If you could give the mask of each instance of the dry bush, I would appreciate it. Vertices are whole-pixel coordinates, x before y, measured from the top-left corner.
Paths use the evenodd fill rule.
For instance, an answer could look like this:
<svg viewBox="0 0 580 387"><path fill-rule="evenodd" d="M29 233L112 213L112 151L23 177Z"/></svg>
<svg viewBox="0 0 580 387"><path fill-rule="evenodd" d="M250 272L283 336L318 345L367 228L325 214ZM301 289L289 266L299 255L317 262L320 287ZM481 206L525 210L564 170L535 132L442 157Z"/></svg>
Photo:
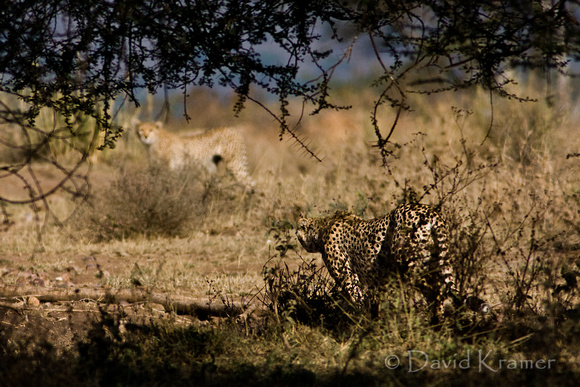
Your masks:
<svg viewBox="0 0 580 387"><path fill-rule="evenodd" d="M207 211L214 186L214 180L205 180L200 170L194 167L172 172L159 165L152 165L147 168L125 168L107 188L101 187L97 189L94 195L74 219L74 227L87 237L102 240L121 239L140 234L152 237L161 236L176 236L183 235L202 220Z"/></svg>
<svg viewBox="0 0 580 387"><path fill-rule="evenodd" d="M269 262L264 266L263 273L265 287L261 296L263 305L271 312L278 323L285 324L294 324L298 323L316 326L320 325L330 329L335 329L347 319L347 314L339 305L337 301L342 300L344 305L349 305L339 292L333 281L325 270L316 266L314 261L303 261L297 269L291 270L287 264L278 261L273 264ZM354 308L346 306L349 312L356 312Z"/></svg>

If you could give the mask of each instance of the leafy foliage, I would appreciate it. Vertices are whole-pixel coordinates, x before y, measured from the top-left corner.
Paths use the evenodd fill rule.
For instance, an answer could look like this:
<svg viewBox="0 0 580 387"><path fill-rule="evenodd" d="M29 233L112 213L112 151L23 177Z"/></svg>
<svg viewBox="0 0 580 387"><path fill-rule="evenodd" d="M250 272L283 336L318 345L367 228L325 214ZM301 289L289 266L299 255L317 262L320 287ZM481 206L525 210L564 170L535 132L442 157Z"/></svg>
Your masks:
<svg viewBox="0 0 580 387"><path fill-rule="evenodd" d="M564 69L568 61L577 59L580 37L576 1L562 1L552 4L536 1L470 1L454 2L425 0L408 2L382 1L314 1L310 2L251 0L221 1L166 1L162 3L136 0L119 2L62 0L58 1L23 1L6 3L0 15L1 35L0 71L3 75L0 90L17 95L31 105L22 118L32 125L41 107L52 107L66 118L82 113L97 119L99 127L106 129L105 146L112 146L121 131L111 126L110 102L122 95L137 103L136 92L143 87L153 92L160 87L183 90L185 96L192 85L222 85L233 89L240 96L235 109L240 110L247 98L252 98L251 87L259 87L279 97L281 113L278 117L284 133L288 112L285 107L290 96L298 96L320 108L336 108L327 101L329 82L335 68L326 61L332 50L321 48L320 40L331 38L338 44L357 36L365 36L384 72L375 82L386 87L378 105L385 101L406 109L403 76L411 70L435 69L444 79L444 87L428 90L451 89L479 84L508 96L505 86L511 81L504 73L505 68L519 66ZM309 61L321 72L314 80L304 79L298 70ZM272 51L280 53L274 61L267 53ZM386 141L377 129L379 146ZM434 81L430 76L422 76L422 83Z"/></svg>

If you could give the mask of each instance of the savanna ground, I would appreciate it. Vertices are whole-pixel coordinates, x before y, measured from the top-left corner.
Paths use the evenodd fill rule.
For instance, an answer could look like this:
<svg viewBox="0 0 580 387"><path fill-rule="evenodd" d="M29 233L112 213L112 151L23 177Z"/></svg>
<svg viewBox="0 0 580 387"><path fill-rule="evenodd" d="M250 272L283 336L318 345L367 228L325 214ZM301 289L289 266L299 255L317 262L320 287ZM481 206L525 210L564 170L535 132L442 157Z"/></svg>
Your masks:
<svg viewBox="0 0 580 387"><path fill-rule="evenodd" d="M571 385L580 375L579 243L580 171L577 100L563 88L549 107L540 86L530 84L520 92L541 99L533 104L495 98L491 133L489 96L483 92L449 94L442 96L413 96L411 113L405 113L398 125L386 168L372 142L374 137L369 117L375 95L346 87L338 92L338 99L354 108L304 117L298 130L324 162L317 162L290 140L279 141L276 123L258 107L249 106L237 119L231 115L232 102L202 90L192 96L188 111L191 123L172 121L167 125L175 131L226 125L239 126L247 141L250 171L256 183L256 193L245 192L223 169L214 177L195 167L176 175L149 164L146 151L129 126L115 149L98 153L90 175L91 194L86 204L58 194L49 199L50 208L63 224L50 219L45 224L43 209L9 206L5 208L10 217L0 233L0 380L3 385L320 385L400 385L415 384L486 385L504 384ZM319 256L304 252L293 235L298 215L318 216L345 209L368 218L382 215L410 199L439 206L452 228L452 259L462 293L485 299L493 308L487 315L464 311L436 326L429 325L421 299L403 283L394 281L384 297L379 318L374 320L349 308L332 286ZM51 165L35 162L32 166L46 189L62 178ZM0 188L2 195L23 195L21 183L5 179ZM393 111L385 108L378 121L385 131L391 126ZM298 116L301 106L290 107ZM149 119L146 108L139 118Z"/></svg>

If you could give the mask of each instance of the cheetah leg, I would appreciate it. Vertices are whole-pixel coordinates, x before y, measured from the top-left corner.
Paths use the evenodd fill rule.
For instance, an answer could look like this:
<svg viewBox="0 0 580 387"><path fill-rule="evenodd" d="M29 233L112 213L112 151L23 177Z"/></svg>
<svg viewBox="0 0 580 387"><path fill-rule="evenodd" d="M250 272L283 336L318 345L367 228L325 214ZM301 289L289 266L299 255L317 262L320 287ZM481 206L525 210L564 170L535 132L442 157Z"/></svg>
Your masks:
<svg viewBox="0 0 580 387"><path fill-rule="evenodd" d="M365 300L364 294L360 286L360 281L357 274L353 273L348 269L346 279L343 283L348 292L351 299L354 303L360 307L364 307L364 298Z"/></svg>
<svg viewBox="0 0 580 387"><path fill-rule="evenodd" d="M352 302L359 307L364 307L364 293L361 287L361 283L359 277L352 269L350 260L347 255L338 247L334 247L332 250L327 252L323 258L325 258L325 264L333 278L347 291Z"/></svg>
<svg viewBox="0 0 580 387"><path fill-rule="evenodd" d="M436 324L441 321L445 314L445 300L447 295L445 279L440 273L425 273L416 281L416 286L421 292L427 303L431 318L431 323Z"/></svg>
<svg viewBox="0 0 580 387"><path fill-rule="evenodd" d="M237 181L243 184L248 188L253 188L255 185L254 181L251 179L247 171L247 160L245 155L238 155L238 158L232 161L228 161L227 165L227 169L233 174Z"/></svg>

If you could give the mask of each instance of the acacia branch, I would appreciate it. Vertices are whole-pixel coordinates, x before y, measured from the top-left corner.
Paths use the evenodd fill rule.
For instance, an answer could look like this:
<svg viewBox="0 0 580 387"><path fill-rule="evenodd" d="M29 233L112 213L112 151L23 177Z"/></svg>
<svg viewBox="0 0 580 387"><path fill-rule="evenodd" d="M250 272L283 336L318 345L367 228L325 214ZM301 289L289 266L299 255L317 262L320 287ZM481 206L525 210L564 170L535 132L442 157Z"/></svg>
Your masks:
<svg viewBox="0 0 580 387"><path fill-rule="evenodd" d="M285 132L289 133L293 140L307 153L313 158L319 162L323 162L322 161L299 136L295 133L294 129L290 129L287 124L266 106L258 100L248 95L246 98L251 101L255 103L261 107L269 114L280 124L283 129L283 133Z"/></svg>
<svg viewBox="0 0 580 387"><path fill-rule="evenodd" d="M398 82L393 76L383 62L374 39L373 34L369 29L368 33L374 53L385 75L391 80L391 84L384 89L374 106L372 117L372 123L375 129L375 133L377 137L377 142L376 146L380 149L384 164L386 164L386 158L388 153L385 147L389 141L395 129L402 112L405 107L406 95L400 86ZM401 96L401 100L398 104L395 118L388 134L385 138L382 137L377 117L378 107L382 104L382 100L387 98L387 94L392 84L395 86Z"/></svg>

